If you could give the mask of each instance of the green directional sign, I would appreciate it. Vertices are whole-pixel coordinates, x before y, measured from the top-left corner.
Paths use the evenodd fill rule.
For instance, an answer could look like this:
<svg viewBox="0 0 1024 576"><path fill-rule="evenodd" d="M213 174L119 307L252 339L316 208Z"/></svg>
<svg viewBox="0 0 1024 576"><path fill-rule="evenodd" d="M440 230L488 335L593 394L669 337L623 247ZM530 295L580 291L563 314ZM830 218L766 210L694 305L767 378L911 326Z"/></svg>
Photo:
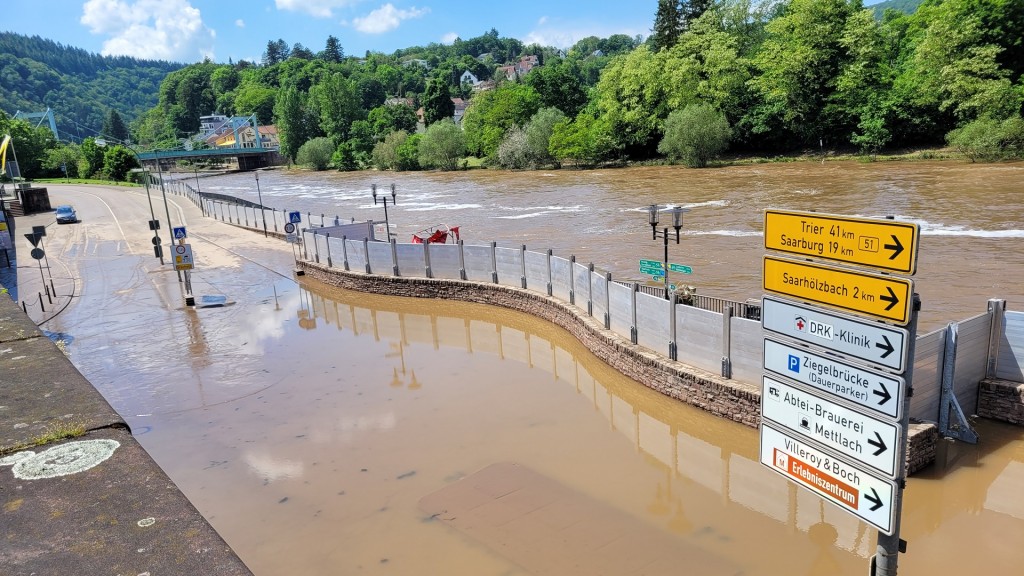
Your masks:
<svg viewBox="0 0 1024 576"><path fill-rule="evenodd" d="M669 263L669 270L675 272L686 274L692 274L692 267L684 265L673 263Z"/></svg>
<svg viewBox="0 0 1024 576"><path fill-rule="evenodd" d="M657 268L642 266L640 266L639 270L642 274L646 274L654 276L661 277L665 275L665 270L661 268Z"/></svg>
<svg viewBox="0 0 1024 576"><path fill-rule="evenodd" d="M642 259L638 261L641 268L645 267L663 269L663 264L659 261Z"/></svg>

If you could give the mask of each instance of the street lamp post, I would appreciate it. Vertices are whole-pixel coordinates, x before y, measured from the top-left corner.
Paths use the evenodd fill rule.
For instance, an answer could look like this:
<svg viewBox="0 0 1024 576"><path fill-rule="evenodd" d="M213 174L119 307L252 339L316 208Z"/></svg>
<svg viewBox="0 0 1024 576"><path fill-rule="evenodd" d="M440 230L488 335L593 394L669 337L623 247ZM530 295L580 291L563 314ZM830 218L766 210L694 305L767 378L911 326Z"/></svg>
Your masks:
<svg viewBox="0 0 1024 576"><path fill-rule="evenodd" d="M263 225L265 237L268 237L267 225L266 223L265 212L262 200L261 192L259 182L259 171L254 171L255 178L257 187Z"/></svg>
<svg viewBox="0 0 1024 576"><path fill-rule="evenodd" d="M161 242L159 236L159 223L156 219L151 196L149 182L149 176L144 164L136 151L129 145L124 145L136 158L143 172L144 185L151 214L150 228L154 231L154 237L153 239L155 256L159 258L162 266L164 263ZM103 139L95 139L94 143L101 148L106 146L106 141Z"/></svg>
<svg viewBox="0 0 1024 576"><path fill-rule="evenodd" d="M378 198L382 202L384 206L386 230L387 232L387 241L391 242L391 236L387 210L388 198L385 194L378 197L376 184L372 184L371 188L375 206L378 204ZM396 198L396 189L395 184L392 183L390 188L391 194L391 204L395 206Z"/></svg>
<svg viewBox="0 0 1024 576"><path fill-rule="evenodd" d="M665 300L670 298L668 273L669 269L668 255L669 237L669 230L666 226L661 232L661 236L664 240L664 252L663 265L665 296ZM680 243L680 233L683 223L683 214L689 210L676 206L671 209L675 234L676 245ZM648 209L649 215L649 223L652 228L652 234L654 240L658 239L659 233L657 228L659 221L659 211L660 207L656 204L651 204Z"/></svg>

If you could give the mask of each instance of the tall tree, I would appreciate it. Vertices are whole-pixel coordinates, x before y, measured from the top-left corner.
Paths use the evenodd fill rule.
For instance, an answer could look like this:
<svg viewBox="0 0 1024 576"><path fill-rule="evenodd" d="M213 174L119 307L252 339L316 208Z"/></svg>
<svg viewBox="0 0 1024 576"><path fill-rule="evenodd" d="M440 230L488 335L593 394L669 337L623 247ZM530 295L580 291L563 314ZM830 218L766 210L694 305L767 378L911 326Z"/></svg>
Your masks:
<svg viewBox="0 0 1024 576"><path fill-rule="evenodd" d="M130 137L129 130L116 110L111 109L105 118L102 128L102 134L118 142L127 142Z"/></svg>
<svg viewBox="0 0 1024 576"><path fill-rule="evenodd" d="M650 39L652 49L656 52L662 49L671 48L677 41L682 31L683 23L683 13L679 0L658 0L658 4L652 32Z"/></svg>
<svg viewBox="0 0 1024 576"><path fill-rule="evenodd" d="M355 83L341 73L334 73L324 78L317 84L310 89L309 95L319 114L319 124L324 133L339 143L348 139L352 122L360 119L365 113L360 106L360 101Z"/></svg>
<svg viewBox="0 0 1024 576"><path fill-rule="evenodd" d="M263 55L262 62L265 66L271 66L284 61L288 56L290 52L290 47L282 38L275 41L268 41L266 50Z"/></svg>
<svg viewBox="0 0 1024 576"><path fill-rule="evenodd" d="M279 132L281 141L281 152L296 163L298 149L314 135L311 114L307 106L306 95L291 87L278 92L274 110L275 122Z"/></svg>
<svg viewBox="0 0 1024 576"><path fill-rule="evenodd" d="M681 31L684 32L689 30L695 21L707 11L714 7L714 0L682 0L680 9Z"/></svg>
<svg viewBox="0 0 1024 576"><path fill-rule="evenodd" d="M448 83L444 78L433 77L427 84L426 90L423 103L424 111L424 121L427 127L440 120L453 117L455 110L455 106L451 99Z"/></svg>
<svg viewBox="0 0 1024 576"><path fill-rule="evenodd" d="M336 63L340 63L344 56L344 52L337 37L329 35L326 41L325 47L323 51L319 53L318 57L328 62Z"/></svg>

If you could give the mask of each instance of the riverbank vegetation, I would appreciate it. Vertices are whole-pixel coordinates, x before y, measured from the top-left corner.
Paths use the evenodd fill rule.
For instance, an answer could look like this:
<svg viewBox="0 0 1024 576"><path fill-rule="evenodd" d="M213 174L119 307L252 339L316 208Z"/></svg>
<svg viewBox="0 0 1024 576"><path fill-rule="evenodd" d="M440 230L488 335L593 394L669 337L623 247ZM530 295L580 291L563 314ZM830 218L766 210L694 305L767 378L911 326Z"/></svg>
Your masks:
<svg viewBox="0 0 1024 576"><path fill-rule="evenodd" d="M927 0L905 3L913 13L886 9L880 16L857 0L659 0L649 37L584 38L566 51L501 37L495 29L473 39L359 56L346 56L338 39L331 36L320 53L279 40L269 42L262 61L219 64L207 61L170 72L159 87L159 104L131 122L132 135L146 147L175 147L199 129L199 117L206 114L254 115L261 125L276 124L282 152L290 161L316 169L449 170L474 165L520 169L670 161L696 167L714 165L724 157L757 158L829 157L850 153L869 159L886 157L893 150L941 148L974 162L1024 158L1024 82L1024 3L999 0Z"/></svg>

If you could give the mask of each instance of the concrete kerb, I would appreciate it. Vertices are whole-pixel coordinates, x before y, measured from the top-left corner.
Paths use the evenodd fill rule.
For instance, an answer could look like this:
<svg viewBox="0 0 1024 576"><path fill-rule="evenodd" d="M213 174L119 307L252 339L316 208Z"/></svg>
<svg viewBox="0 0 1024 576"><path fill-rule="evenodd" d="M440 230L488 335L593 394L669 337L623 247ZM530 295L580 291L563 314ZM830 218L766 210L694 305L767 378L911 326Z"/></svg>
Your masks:
<svg viewBox="0 0 1024 576"><path fill-rule="evenodd" d="M308 276L325 284L352 290L387 295L458 300L499 306L527 313L551 322L567 330L602 361L631 379L665 395L687 403L711 413L756 428L760 421L760 386L725 378L668 358L634 344L604 327L602 322L555 298L515 287L472 281L382 276L336 269L301 260L298 265ZM911 425L907 461L908 474L917 471L934 461L938 435L936 426L928 422Z"/></svg>
<svg viewBox="0 0 1024 576"><path fill-rule="evenodd" d="M12 299L0 294L0 503L4 504L0 526L0 561L4 574L164 574L181 576L213 573L234 576L251 576L251 572L132 436L125 422L54 344L40 332Z"/></svg>

